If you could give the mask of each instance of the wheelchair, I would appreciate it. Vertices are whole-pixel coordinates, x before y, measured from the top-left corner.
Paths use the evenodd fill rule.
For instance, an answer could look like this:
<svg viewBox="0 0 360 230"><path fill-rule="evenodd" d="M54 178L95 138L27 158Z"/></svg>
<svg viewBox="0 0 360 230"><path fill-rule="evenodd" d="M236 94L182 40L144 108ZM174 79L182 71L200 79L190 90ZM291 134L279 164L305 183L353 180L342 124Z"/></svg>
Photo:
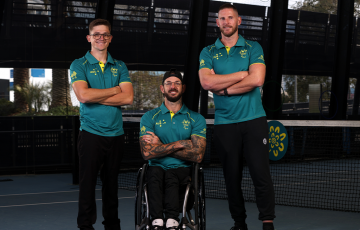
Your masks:
<svg viewBox="0 0 360 230"><path fill-rule="evenodd" d="M193 163L191 172L191 176L190 180L184 185L186 186L184 200L182 206L182 217L179 224L180 229L184 230L188 228L192 230L206 230L205 194L204 181L204 175L203 170L198 163ZM135 230L149 230L151 227L151 222L150 220L148 196L147 189L146 176L148 165L146 162L143 167L139 169L137 177L135 200Z"/></svg>

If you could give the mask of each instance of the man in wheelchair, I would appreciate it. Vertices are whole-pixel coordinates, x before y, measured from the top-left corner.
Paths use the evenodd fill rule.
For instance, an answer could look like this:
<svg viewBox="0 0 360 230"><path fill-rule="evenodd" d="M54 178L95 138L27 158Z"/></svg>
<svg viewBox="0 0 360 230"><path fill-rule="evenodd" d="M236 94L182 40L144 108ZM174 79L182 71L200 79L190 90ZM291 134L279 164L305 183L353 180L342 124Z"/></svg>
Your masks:
<svg viewBox="0 0 360 230"><path fill-rule="evenodd" d="M152 229L163 230L174 230L179 229L179 214L181 210L179 206L179 187L181 182L192 174L190 167L192 162L200 163L204 156L206 144L206 122L203 116L188 109L182 102L182 95L185 90L185 86L182 81L182 76L180 72L172 69L165 73L163 79L160 89L164 96L164 102L161 106L146 113L141 117L140 130L140 140L141 152L144 159L149 161L149 165L147 173L147 179L149 206L149 210L152 222Z"/></svg>

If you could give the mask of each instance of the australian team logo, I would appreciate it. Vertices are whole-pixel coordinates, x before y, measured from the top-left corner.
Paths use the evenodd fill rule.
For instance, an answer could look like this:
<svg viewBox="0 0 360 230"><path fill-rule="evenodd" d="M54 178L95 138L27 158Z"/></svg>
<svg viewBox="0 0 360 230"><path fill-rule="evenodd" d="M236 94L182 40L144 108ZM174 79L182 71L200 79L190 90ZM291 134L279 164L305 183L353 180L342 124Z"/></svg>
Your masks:
<svg viewBox="0 0 360 230"><path fill-rule="evenodd" d="M258 59L263 60L261 61L265 61L263 55L261 55Z"/></svg>
<svg viewBox="0 0 360 230"><path fill-rule="evenodd" d="M270 121L269 123L268 121L269 133L269 156L270 160L276 161L281 159L285 154L287 150L288 144L288 136L287 132L285 128L280 122L276 121Z"/></svg>
<svg viewBox="0 0 360 230"><path fill-rule="evenodd" d="M116 77L118 72L118 69L117 69L113 67L112 66L111 71L114 77Z"/></svg>
<svg viewBox="0 0 360 230"><path fill-rule="evenodd" d="M200 66L204 66L205 64L205 62L203 58L200 62Z"/></svg>
<svg viewBox="0 0 360 230"><path fill-rule="evenodd" d="M76 76L77 74L74 70L73 73L71 75L71 79L73 79L73 80L77 78Z"/></svg>
<svg viewBox="0 0 360 230"><path fill-rule="evenodd" d="M199 132L202 134L206 134L206 128L205 128L201 131Z"/></svg>
<svg viewBox="0 0 360 230"><path fill-rule="evenodd" d="M242 50L238 53L240 54L242 58L246 58L247 50L245 49Z"/></svg>
<svg viewBox="0 0 360 230"><path fill-rule="evenodd" d="M163 118L162 122L160 119L157 123L156 121L156 126L157 124L160 128L161 127L166 124L165 120Z"/></svg>
<svg viewBox="0 0 360 230"><path fill-rule="evenodd" d="M141 134L146 134L146 127L144 126L142 126L140 132L141 130Z"/></svg>
<svg viewBox="0 0 360 230"><path fill-rule="evenodd" d="M190 121L188 120L183 119L185 120L182 122L184 129L188 129L190 124Z"/></svg>

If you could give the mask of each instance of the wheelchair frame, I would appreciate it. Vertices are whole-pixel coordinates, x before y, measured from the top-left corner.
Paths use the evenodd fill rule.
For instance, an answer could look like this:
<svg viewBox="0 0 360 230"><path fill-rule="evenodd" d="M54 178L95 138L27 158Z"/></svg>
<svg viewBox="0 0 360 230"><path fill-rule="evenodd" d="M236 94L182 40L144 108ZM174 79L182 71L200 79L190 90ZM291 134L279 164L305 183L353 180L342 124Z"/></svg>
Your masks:
<svg viewBox="0 0 360 230"><path fill-rule="evenodd" d="M206 230L205 192L204 183L204 175L203 170L198 163L193 163L192 169L192 173L191 182L187 182L184 201L182 209L182 216L181 220L179 224L180 229L184 230L188 227L192 230ZM147 188L146 183L144 183L148 165L146 162L143 167L139 169L137 177L135 200L135 230L141 230L145 229L149 230L151 228L151 224L149 210ZM194 203L191 209L187 209L189 195L192 189L194 193ZM194 219L192 216L191 212L194 208Z"/></svg>

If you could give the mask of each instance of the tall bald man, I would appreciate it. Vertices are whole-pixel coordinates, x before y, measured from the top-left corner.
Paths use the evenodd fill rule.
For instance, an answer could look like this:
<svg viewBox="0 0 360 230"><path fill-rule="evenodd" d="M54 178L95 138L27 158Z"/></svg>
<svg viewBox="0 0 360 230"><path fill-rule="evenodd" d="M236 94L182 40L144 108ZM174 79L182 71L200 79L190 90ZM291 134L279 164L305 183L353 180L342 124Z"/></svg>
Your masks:
<svg viewBox="0 0 360 230"><path fill-rule="evenodd" d="M245 157L255 188L256 201L259 212L259 218L263 223L263 230L274 230L273 221L275 217L275 210L274 191L269 168L268 145L268 130L266 115L262 105L259 87L263 85L266 70L263 51L259 43L244 39L238 32L238 26L242 23L235 6L227 3L219 7L218 16L216 22L221 32L221 37L216 40L215 44L205 47L200 54L199 76L202 87L214 93L215 110L214 137L217 152L222 163L228 197L230 211L235 223L231 230L248 230L245 220L247 218L241 186L243 165L243 158Z"/></svg>

